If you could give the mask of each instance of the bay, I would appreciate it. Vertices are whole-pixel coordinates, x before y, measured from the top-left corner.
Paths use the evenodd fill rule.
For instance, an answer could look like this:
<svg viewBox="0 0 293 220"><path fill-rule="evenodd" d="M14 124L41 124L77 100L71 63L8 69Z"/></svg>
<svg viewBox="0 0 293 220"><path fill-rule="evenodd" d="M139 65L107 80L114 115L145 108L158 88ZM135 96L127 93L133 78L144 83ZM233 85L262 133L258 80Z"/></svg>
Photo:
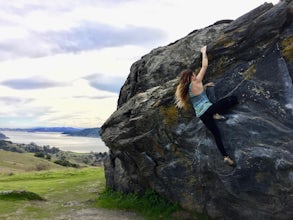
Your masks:
<svg viewBox="0 0 293 220"><path fill-rule="evenodd" d="M82 153L97 152L108 152L109 149L101 139L101 138L84 137L70 136L66 135L59 132L35 132L13 131L0 131L10 139L6 139L14 143L23 144L29 144L33 142L39 146L45 146L49 145L51 147L56 147L63 151L69 151Z"/></svg>

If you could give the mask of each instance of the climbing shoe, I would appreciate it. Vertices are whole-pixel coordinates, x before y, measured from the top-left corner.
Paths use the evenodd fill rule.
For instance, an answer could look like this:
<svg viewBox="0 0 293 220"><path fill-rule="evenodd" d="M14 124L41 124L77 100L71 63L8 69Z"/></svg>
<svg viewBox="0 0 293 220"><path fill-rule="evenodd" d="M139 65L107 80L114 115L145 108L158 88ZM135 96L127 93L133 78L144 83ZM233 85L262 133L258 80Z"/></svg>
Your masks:
<svg viewBox="0 0 293 220"><path fill-rule="evenodd" d="M225 164L226 163L230 166L235 166L235 164L233 160L228 156L225 156L224 159Z"/></svg>

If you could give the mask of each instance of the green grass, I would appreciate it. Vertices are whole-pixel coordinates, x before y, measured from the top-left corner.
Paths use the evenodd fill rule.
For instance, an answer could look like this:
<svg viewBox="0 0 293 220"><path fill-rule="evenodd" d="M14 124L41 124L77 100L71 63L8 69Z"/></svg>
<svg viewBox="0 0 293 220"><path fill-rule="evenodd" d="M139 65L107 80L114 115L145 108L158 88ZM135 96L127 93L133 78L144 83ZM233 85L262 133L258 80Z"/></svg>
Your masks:
<svg viewBox="0 0 293 220"><path fill-rule="evenodd" d="M6 191L13 190L30 192L39 196L45 199L44 201L30 201L13 198L15 199L0 198L0 219L17 219L24 215L28 219L40 219L49 218L53 219L63 213L69 212L72 209L79 209L84 206L91 206L90 201L95 201L99 192L105 188L104 171L102 167L97 168L66 169L50 171L34 172L19 173L12 175L0 175L0 191Z"/></svg>
<svg viewBox="0 0 293 220"><path fill-rule="evenodd" d="M164 219L169 220L174 218L171 217L172 213L180 210L179 206L168 201L164 199L152 191L147 191L144 195L140 195L133 193L129 194L125 194L120 192L113 191L107 188L103 193L101 193L97 200L97 206L110 209L118 209L134 211L140 214L146 218L151 220L155 219L159 219L163 220Z"/></svg>
<svg viewBox="0 0 293 220"><path fill-rule="evenodd" d="M70 219L70 214L75 211L85 208L97 208L101 207L109 209L120 209L129 211L133 211L141 215L146 219L156 219L160 220L183 219L180 214L185 214L178 205L170 203L162 198L152 191L148 191L144 195L132 194L124 194L120 192L116 192L106 189L105 182L104 171L103 167L90 167L79 169L62 167L44 159L34 157L33 154L8 152L0 150L0 219L57 219ZM48 170L36 171L37 165L45 163ZM204 216L200 216L195 213L198 219L209 219ZM194 219L192 218L183 218L186 219Z"/></svg>

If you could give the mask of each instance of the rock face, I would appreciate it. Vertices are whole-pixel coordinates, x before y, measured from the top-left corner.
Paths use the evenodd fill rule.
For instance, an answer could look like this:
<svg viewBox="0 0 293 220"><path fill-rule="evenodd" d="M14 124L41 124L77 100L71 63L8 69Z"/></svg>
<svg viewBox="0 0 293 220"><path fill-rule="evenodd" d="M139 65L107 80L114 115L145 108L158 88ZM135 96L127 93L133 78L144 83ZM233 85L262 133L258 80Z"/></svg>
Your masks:
<svg viewBox="0 0 293 220"><path fill-rule="evenodd" d="M293 72L293 1L281 1L275 5L266 3L233 21L223 21L191 33L187 36L167 46L155 49L132 65L130 73L121 91L117 109L101 128L102 138L110 149L110 155L105 162L105 169L107 186L119 191L130 192L141 192L150 188L171 201L179 203L185 209L209 214L212 218L237 219L293 219L293 213L293 88L292 84ZM178 80L177 76L185 67L197 68L201 66L200 47L208 44L209 69L204 80L215 82L215 94L218 99L234 94L239 98L240 103L227 114L227 120L218 122L227 151L237 163L237 167L234 169L226 165L215 144L213 137L200 120L196 118L191 107L186 111L177 109L174 105L174 94Z"/></svg>

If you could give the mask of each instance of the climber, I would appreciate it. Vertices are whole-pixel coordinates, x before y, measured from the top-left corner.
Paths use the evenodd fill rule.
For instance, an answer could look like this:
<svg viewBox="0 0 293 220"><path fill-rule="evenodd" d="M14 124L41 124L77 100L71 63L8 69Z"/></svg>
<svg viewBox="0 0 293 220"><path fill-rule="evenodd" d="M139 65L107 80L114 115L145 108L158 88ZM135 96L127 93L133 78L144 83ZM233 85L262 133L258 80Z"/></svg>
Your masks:
<svg viewBox="0 0 293 220"><path fill-rule="evenodd" d="M235 166L234 162L228 155L225 149L222 141L220 132L216 124L215 119L222 118L221 114L225 113L228 109L238 103L237 96L229 96L222 99L214 103L211 102L207 97L205 89L210 86L214 86L214 82L210 82L204 85L202 81L205 75L208 65L208 60L206 51L208 46L201 47L202 59L202 65L200 70L197 74L193 71L189 69L183 70L180 75L179 83L176 90L175 97L177 107L181 108L185 108L190 101L195 111L197 117L199 117L206 127L210 130L214 137L218 148L224 158L224 162L231 166Z"/></svg>

